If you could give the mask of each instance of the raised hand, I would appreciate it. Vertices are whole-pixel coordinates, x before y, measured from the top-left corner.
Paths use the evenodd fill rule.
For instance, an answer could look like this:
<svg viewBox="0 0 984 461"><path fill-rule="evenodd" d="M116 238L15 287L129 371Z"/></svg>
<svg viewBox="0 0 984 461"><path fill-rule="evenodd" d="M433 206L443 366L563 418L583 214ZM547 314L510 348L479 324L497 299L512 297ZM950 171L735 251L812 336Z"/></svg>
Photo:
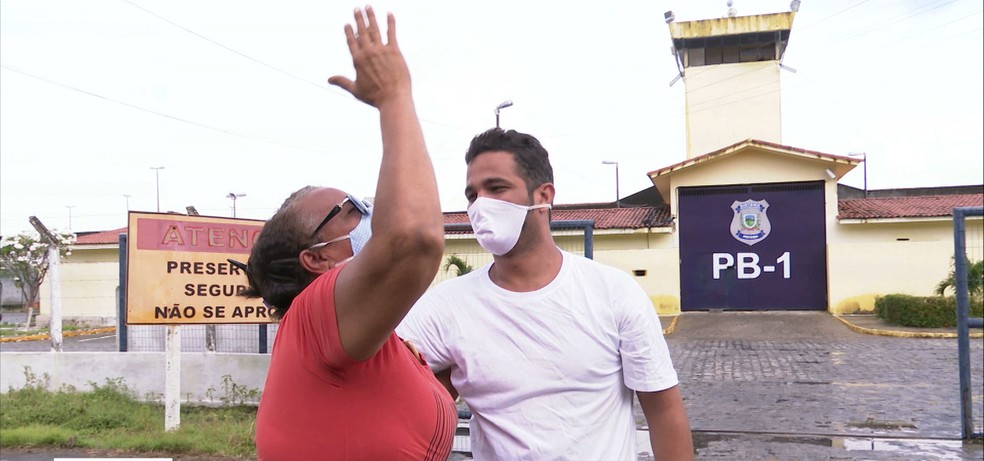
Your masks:
<svg viewBox="0 0 984 461"><path fill-rule="evenodd" d="M361 251L339 273L334 294L337 326L342 347L351 358L362 361L374 355L394 334L394 330L418 298L432 283L443 254L444 246L443 216L441 212L435 175L426 148L414 105L408 68L396 40L395 18L388 14L387 35L384 41L373 10L368 6L365 11L355 9L355 26L345 26L345 34L356 72L355 82L339 75L328 81L344 89L360 100L379 109L382 154L371 223L372 236Z"/></svg>
<svg viewBox="0 0 984 461"><path fill-rule="evenodd" d="M378 108L390 100L410 96L411 92L410 76L404 59L397 45L395 19L392 14L387 14L387 38L384 44L372 7L366 7L365 12L357 8L354 13L355 23L355 31L351 25L346 25L344 29L348 45L356 72L356 80L353 81L343 76L332 76L328 82L344 89L363 102Z"/></svg>

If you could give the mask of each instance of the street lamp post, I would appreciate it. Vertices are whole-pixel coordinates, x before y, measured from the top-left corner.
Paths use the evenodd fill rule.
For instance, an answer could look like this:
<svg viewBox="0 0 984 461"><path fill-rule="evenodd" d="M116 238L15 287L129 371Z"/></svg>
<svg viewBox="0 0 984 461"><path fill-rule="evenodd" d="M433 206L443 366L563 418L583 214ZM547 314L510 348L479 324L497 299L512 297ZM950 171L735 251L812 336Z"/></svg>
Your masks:
<svg viewBox="0 0 984 461"><path fill-rule="evenodd" d="M509 107L513 105L513 102L510 100L506 100L499 104L495 109L496 124L496 128L500 128L500 110Z"/></svg>
<svg viewBox="0 0 984 461"><path fill-rule="evenodd" d="M124 198L125 196L126 204L126 210L129 211L130 209L129 200L131 196L130 194L123 194Z"/></svg>
<svg viewBox="0 0 984 461"><path fill-rule="evenodd" d="M868 197L867 174L867 168L866 153L864 152L859 153L853 152L848 154L848 156L857 158L858 157L862 158L863 168L863 181L864 197L866 198Z"/></svg>
<svg viewBox="0 0 984 461"><path fill-rule="evenodd" d="M74 206L66 206L67 209L68 207L68 230L71 231L72 229L72 208L76 207Z"/></svg>
<svg viewBox="0 0 984 461"><path fill-rule="evenodd" d="M619 208L620 206L619 177L619 163L616 161L608 161L606 160L601 163L608 165L615 165L616 177L616 207Z"/></svg>
<svg viewBox="0 0 984 461"><path fill-rule="evenodd" d="M232 201L232 209L233 213L232 215L235 219L236 215L236 202L237 198L246 196L246 194L244 193L240 193L238 194L231 192L225 196L227 197L225 198L230 198Z"/></svg>
<svg viewBox="0 0 984 461"><path fill-rule="evenodd" d="M159 188L159 170L164 169L164 165L159 167L151 167L149 168L155 170L156 184L156 192L157 208L157 212L160 212Z"/></svg>

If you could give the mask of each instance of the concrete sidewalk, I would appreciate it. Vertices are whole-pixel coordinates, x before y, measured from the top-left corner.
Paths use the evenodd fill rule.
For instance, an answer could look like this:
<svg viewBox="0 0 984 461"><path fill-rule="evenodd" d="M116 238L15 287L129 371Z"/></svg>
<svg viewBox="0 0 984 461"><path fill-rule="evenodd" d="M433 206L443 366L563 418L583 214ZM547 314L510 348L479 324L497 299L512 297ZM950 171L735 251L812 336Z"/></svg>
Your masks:
<svg viewBox="0 0 984 461"><path fill-rule="evenodd" d="M40 341L49 340L50 338L50 334L46 332L40 332L14 336L8 336L0 337L0 343L5 342ZM91 328L67 331L63 331L62 336L66 337L85 336L99 334L111 333L115 332L116 327L99 327L97 328Z"/></svg>
<svg viewBox="0 0 984 461"><path fill-rule="evenodd" d="M913 338L925 338L948 339L957 337L957 327L943 328L921 328L892 325L872 314L853 314L847 315L833 316L855 331L861 333L874 335ZM978 329L969 331L969 338L984 338L984 332Z"/></svg>

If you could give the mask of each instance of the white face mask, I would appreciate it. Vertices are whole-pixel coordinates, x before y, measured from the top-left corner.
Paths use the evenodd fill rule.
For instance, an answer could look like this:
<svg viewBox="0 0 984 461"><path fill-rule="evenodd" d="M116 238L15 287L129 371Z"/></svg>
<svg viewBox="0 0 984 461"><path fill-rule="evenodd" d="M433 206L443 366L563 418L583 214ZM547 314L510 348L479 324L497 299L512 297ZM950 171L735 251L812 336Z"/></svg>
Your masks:
<svg viewBox="0 0 984 461"><path fill-rule="evenodd" d="M371 236L371 214L366 214L361 216L360 221L354 229L347 235L339 237L330 241L330 243L348 238L351 244L353 256L360 253Z"/></svg>
<svg viewBox="0 0 984 461"><path fill-rule="evenodd" d="M551 204L545 204L526 206L485 197L478 197L468 208L467 213L479 244L488 251L497 256L504 255L513 249L519 239L528 211L541 208L551 208Z"/></svg>
<svg viewBox="0 0 984 461"><path fill-rule="evenodd" d="M326 245L347 239L350 241L353 256L339 262L339 264L349 261L362 250L367 242L371 237L371 224L372 210L371 206L366 206L367 212L361 216L360 220L356 227L348 234L309 247L309 249L326 246Z"/></svg>

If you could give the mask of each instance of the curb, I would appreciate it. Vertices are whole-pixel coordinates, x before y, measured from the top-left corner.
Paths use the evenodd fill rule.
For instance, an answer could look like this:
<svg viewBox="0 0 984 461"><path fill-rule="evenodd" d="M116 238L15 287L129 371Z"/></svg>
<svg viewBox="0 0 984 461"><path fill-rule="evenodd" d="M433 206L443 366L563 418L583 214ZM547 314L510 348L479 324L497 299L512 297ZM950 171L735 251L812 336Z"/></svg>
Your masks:
<svg viewBox="0 0 984 461"><path fill-rule="evenodd" d="M951 339L956 339L959 335L956 333L926 332L918 332L891 330L887 330L872 328L861 327L852 323L838 315L833 315L833 317L845 324L850 329L856 332L872 335L909 338ZM984 338L984 333L980 332L970 332L968 337L976 339Z"/></svg>
<svg viewBox="0 0 984 461"><path fill-rule="evenodd" d="M674 332L677 322L679 318L679 315L675 316L674 316L669 325L663 328L662 331L663 335L666 336L671 334Z"/></svg>
<svg viewBox="0 0 984 461"><path fill-rule="evenodd" d="M98 328L82 330L76 330L65 332L63 332L62 337L69 337L115 332L116 327L101 327L103 328ZM38 333L40 334L6 337L0 338L0 343L45 340L50 339L50 334L46 333Z"/></svg>

